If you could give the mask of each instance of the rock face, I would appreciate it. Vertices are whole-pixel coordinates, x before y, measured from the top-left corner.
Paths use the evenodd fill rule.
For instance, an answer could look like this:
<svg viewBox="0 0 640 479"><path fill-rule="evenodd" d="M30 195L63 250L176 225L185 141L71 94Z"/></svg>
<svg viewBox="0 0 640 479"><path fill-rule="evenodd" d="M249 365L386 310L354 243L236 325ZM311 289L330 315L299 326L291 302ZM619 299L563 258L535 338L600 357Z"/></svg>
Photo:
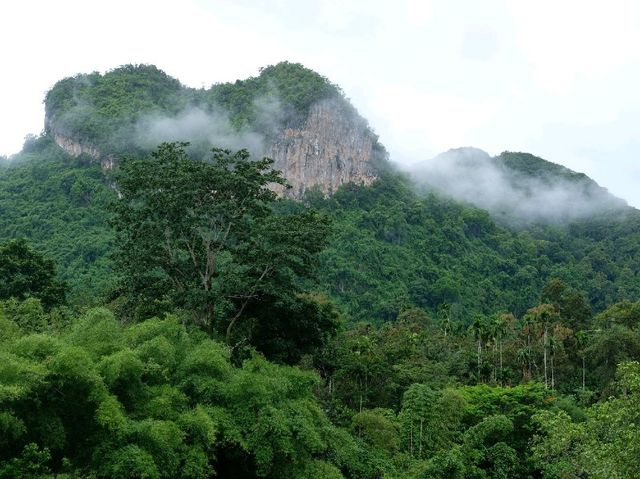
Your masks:
<svg viewBox="0 0 640 479"><path fill-rule="evenodd" d="M56 144L71 156L76 157L84 154L89 156L94 159L99 161L104 172L111 171L114 166L116 161L114 155L104 155L94 146L87 142L76 140L58 133L54 130L50 130Z"/></svg>
<svg viewBox="0 0 640 479"><path fill-rule="evenodd" d="M275 159L275 168L282 171L292 188L284 191L282 187L277 188L278 193L299 200L308 189L317 186L325 195L332 195L340 185L350 182L367 185L371 184L376 178L374 164L376 139L363 119L356 114L347 110L335 101L328 100L313 105L305 122L298 128L285 128L267 149L265 155Z"/></svg>
<svg viewBox="0 0 640 479"><path fill-rule="evenodd" d="M70 155L76 157L82 154L85 154L95 159L99 159L101 155L98 149L92 145L63 135L57 132L53 129L49 130L53 137L55 142L59 146Z"/></svg>

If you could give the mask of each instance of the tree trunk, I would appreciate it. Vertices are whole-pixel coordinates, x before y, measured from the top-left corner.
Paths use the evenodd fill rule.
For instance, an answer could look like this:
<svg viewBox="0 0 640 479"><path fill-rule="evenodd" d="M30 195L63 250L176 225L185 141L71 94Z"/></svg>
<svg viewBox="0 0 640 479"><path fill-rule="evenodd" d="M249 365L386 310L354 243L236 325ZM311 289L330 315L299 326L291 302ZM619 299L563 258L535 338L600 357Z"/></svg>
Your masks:
<svg viewBox="0 0 640 479"><path fill-rule="evenodd" d="M544 380L545 388L548 388L548 383L547 362L547 328L545 327L543 335L543 351L544 373Z"/></svg>
<svg viewBox="0 0 640 479"><path fill-rule="evenodd" d="M481 372L481 357L482 351L481 340L479 339L478 341L477 358L478 379L478 382L480 382Z"/></svg>
<svg viewBox="0 0 640 479"><path fill-rule="evenodd" d="M493 385L497 384L497 368L496 359L497 345L496 338L494 338L492 348L492 364L493 366L492 370L493 374Z"/></svg>
<svg viewBox="0 0 640 479"><path fill-rule="evenodd" d="M412 457L414 457L413 450L413 419L410 424L410 436L409 440L410 444L409 443L410 455Z"/></svg>
<svg viewBox="0 0 640 479"><path fill-rule="evenodd" d="M501 379L500 384L502 387L503 383L503 350L502 341L500 341L499 348L499 360L500 377Z"/></svg>
<svg viewBox="0 0 640 479"><path fill-rule="evenodd" d="M424 419L421 417L420 421L420 425L419 450L419 454L418 458L421 459L422 459L422 448L423 428L423 423Z"/></svg>
<svg viewBox="0 0 640 479"><path fill-rule="evenodd" d="M531 380L532 374L531 353L531 341L530 334L528 334L527 337L527 351L528 371L528 380Z"/></svg>

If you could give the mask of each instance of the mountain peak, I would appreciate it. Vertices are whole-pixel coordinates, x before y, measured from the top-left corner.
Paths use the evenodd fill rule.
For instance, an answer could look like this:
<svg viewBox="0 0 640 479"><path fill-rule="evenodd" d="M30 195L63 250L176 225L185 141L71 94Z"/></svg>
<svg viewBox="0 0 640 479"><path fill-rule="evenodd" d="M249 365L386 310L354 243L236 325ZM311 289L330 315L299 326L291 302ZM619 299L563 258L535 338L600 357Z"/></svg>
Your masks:
<svg viewBox="0 0 640 479"><path fill-rule="evenodd" d="M186 87L153 65L126 65L104 73L82 74L59 81L46 95L45 131L52 136L58 145L74 156L85 154L99 161L109 169L121 154L143 154L164 141L189 141L194 155L205 156L212 146L233 149L248 148L255 157L270 156L293 187L282 193L299 199L308 188L317 186L326 194L331 194L342 184L350 182L369 184L376 178L376 166L386 162L387 154L366 122L344 96L340 88L321 75L297 63L281 62L261 69L258 76L199 90Z"/></svg>
<svg viewBox="0 0 640 479"><path fill-rule="evenodd" d="M461 147L449 149L445 152L439 154L430 161L447 161L464 162L483 161L488 160L491 158L488 153L481 149L473 147Z"/></svg>
<svg viewBox="0 0 640 479"><path fill-rule="evenodd" d="M587 176L527 153L504 152L494 158L478 148L457 148L440 154L430 160L419 163L411 169L411 174L418 184L458 200L466 202L487 210L497 219L518 225L536 222L563 222L622 211L627 206L625 202L615 197Z"/></svg>

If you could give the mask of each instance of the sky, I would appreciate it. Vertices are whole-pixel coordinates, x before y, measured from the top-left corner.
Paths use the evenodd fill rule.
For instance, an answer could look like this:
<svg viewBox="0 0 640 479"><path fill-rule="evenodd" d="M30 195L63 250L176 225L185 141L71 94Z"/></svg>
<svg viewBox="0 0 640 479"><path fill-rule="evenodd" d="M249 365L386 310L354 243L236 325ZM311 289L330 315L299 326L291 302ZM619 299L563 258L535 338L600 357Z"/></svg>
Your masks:
<svg viewBox="0 0 640 479"><path fill-rule="evenodd" d="M78 73L103 72L127 63L152 63L189 86L202 87L259 74L259 68L285 60L302 63L336 82L377 133L394 161L407 164L427 159L453 147L474 146L494 155L504 151L525 151L587 174L635 207L640 207L640 1L636 0L511 0L387 0L242 0L120 1L101 2L61 0L51 1L15 0L0 2L0 156L19 152L26 134L38 134L43 129L44 111L42 100L47 90L58 80Z"/></svg>

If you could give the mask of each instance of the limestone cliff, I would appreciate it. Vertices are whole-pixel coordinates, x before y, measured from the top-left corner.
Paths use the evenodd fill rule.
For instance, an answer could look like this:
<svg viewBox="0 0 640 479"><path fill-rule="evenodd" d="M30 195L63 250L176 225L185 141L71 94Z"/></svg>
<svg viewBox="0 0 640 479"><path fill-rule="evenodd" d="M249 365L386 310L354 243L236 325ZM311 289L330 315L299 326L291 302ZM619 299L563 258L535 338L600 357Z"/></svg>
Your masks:
<svg viewBox="0 0 640 479"><path fill-rule="evenodd" d="M331 196L340 185L350 182L367 185L371 184L376 178L374 165L376 155L380 154L376 148L377 140L368 127L365 121L354 112L348 110L338 102L333 100L326 100L315 104L311 107L306 121L298 128L284 128L264 153L275 160L275 168L282 171L292 188L284 191L285 196L300 199L309 188L317 186L324 193ZM282 193L282 188L277 192Z"/></svg>
<svg viewBox="0 0 640 479"><path fill-rule="evenodd" d="M277 193L300 200L308 189L316 187L326 195L332 195L341 185L351 182L364 185L370 185L386 162L386 153L365 121L349 103L340 89L324 77L298 64L282 62L261 70L260 76L225 84L217 84L206 90L194 90L184 86L153 66L128 65L103 74L79 75L59 81L47 94L45 100L45 130L59 146L72 156L85 155L100 163L105 171L113 169L118 157L127 154L145 154L159 142L182 140L193 142L193 155L206 155L209 147L221 146L233 149L247 147L256 156L267 156L275 159L275 168L282 171L292 188L275 187Z"/></svg>
<svg viewBox="0 0 640 479"><path fill-rule="evenodd" d="M77 140L59 133L52 129L50 132L56 144L64 150L70 155L76 157L82 154L85 154L95 159L99 159L102 156L96 147L88 143Z"/></svg>
<svg viewBox="0 0 640 479"><path fill-rule="evenodd" d="M77 138L72 135L64 133L57 129L55 125L48 116L45 120L45 131L54 138L55 143L67 153L73 157L77 157L81 155L86 155L100 162L102 169L106 172L113 169L115 162L115 157L110 154L106 155L102 154L98 148L89 141Z"/></svg>

